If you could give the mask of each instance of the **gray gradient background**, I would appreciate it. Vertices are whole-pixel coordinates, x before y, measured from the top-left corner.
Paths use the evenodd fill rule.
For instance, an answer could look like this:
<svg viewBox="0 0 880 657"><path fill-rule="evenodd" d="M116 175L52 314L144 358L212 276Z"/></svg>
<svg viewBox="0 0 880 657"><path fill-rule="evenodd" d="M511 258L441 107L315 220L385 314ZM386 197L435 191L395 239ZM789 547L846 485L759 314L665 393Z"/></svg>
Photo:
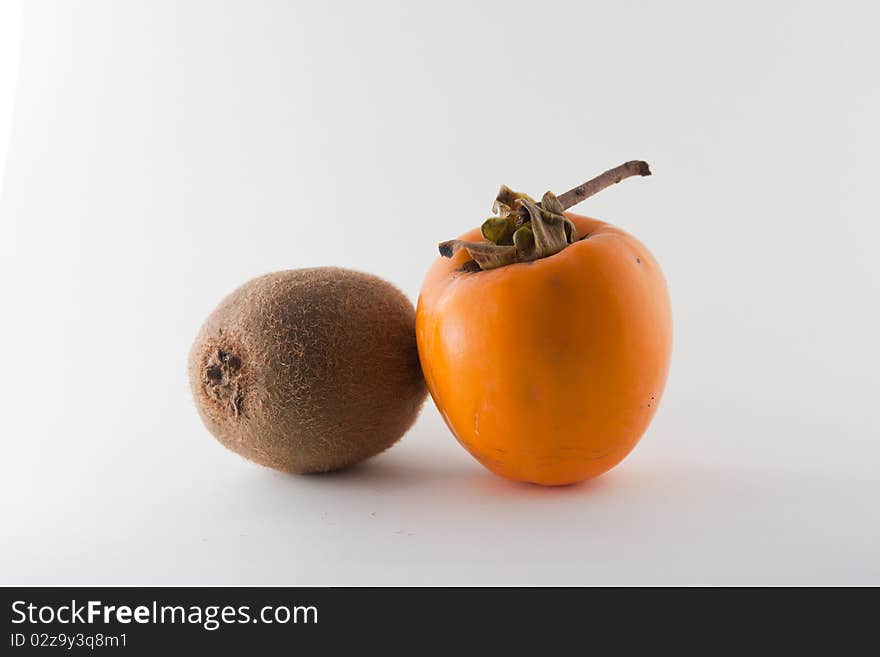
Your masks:
<svg viewBox="0 0 880 657"><path fill-rule="evenodd" d="M877 180L880 4L868 2L450 2L38 2L27 3L2 206L0 361L0 583L7 584L841 584L880 583L878 372L880 368ZM488 474L457 445L429 400L416 427L393 450L361 467L329 477L290 477L254 466L221 449L203 428L189 399L185 357L200 323L220 298L248 278L275 269L330 264L369 270L398 284L414 301L438 240L456 235L483 219L500 182L536 193L563 189L632 157L650 160L656 175L608 190L579 209L629 229L647 244L665 269L674 305L675 345L670 379L658 415L634 453L609 475L582 485L554 490L510 483Z"/></svg>

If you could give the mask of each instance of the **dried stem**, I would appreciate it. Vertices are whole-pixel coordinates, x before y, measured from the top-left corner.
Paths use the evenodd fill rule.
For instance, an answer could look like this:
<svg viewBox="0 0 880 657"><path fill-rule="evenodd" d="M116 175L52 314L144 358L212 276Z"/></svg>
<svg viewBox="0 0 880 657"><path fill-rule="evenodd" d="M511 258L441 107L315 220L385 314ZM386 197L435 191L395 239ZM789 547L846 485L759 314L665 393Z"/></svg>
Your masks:
<svg viewBox="0 0 880 657"><path fill-rule="evenodd" d="M651 172L648 163L643 161L629 161L619 166L613 168L586 182L562 194L557 197L564 210L568 209L608 187L632 176L650 176Z"/></svg>

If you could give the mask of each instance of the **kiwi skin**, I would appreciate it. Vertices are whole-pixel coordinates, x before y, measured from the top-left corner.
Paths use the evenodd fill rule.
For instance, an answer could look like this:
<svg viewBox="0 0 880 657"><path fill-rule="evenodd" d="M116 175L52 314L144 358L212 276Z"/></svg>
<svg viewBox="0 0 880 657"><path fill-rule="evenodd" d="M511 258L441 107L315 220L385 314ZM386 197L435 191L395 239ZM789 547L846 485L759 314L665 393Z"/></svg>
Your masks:
<svg viewBox="0 0 880 657"><path fill-rule="evenodd" d="M193 398L204 424L222 445L252 461L282 471L296 473L326 472L351 466L392 446L414 422L428 392L418 358L414 326L415 312L412 303L393 285L373 275L340 268L325 267L272 272L247 282L224 299L203 324L190 351L188 367Z"/></svg>

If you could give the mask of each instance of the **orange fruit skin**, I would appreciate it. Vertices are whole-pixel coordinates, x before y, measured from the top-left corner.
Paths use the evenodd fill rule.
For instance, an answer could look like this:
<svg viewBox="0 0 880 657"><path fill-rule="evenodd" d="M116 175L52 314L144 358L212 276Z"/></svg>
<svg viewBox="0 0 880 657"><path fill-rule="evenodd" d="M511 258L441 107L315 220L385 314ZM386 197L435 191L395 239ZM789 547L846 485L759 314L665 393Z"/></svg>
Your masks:
<svg viewBox="0 0 880 657"><path fill-rule="evenodd" d="M460 270L470 257L463 249L450 258L438 258L428 272L418 299L416 326L419 355L430 393L444 420L459 442L484 466L501 477L551 486L568 484L595 477L614 467L632 450L648 426L660 402L669 367L672 342L670 301L664 277L654 257L636 238L615 227L594 219L567 213L581 235L589 235L549 258L478 272ZM482 239L477 228L459 238L473 242Z"/></svg>

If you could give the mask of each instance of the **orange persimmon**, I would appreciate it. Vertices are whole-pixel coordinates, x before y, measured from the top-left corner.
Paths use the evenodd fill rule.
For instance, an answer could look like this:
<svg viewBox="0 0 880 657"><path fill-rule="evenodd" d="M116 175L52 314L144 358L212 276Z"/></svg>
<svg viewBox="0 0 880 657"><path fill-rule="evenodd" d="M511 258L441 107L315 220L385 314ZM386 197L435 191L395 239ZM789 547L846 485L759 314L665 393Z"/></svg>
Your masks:
<svg viewBox="0 0 880 657"><path fill-rule="evenodd" d="M441 247L441 254L426 276L418 301L416 327L419 355L430 393L447 425L462 445L485 467L503 477L546 485L564 485L600 475L619 463L634 447L649 424L660 401L669 365L671 349L671 317L668 293L660 267L649 251L632 235L599 220L562 211L595 191L590 182L557 198L548 193L540 204L503 188L498 200L506 216L536 232L549 230L551 214L557 228L564 227L566 239L544 255L531 252L509 234L517 227L492 232L493 218L483 226L482 236L494 234L500 242L481 241L478 228ZM621 174L619 166L593 187L600 189L631 175L650 175L645 163L626 163L644 165L643 170ZM536 234L539 248L550 243Z"/></svg>

